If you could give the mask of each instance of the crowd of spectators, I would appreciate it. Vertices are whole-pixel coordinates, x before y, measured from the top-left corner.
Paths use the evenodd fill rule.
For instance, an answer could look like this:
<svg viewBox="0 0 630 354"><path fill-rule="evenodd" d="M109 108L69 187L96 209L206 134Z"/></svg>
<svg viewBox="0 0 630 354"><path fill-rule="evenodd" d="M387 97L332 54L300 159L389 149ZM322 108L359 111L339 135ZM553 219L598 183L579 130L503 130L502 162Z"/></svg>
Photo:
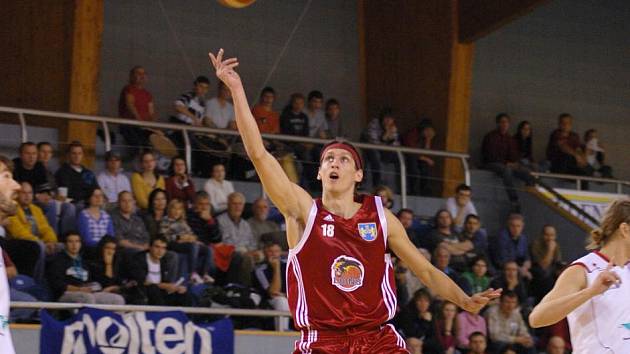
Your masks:
<svg viewBox="0 0 630 354"><path fill-rule="evenodd" d="M286 238L276 210L263 198L248 201L229 179L222 151L239 146L239 141L221 136L189 135L195 150L192 164L205 164L208 178L199 190L184 157L172 157L166 175L157 166L158 155L148 148L153 135L172 138L176 143L185 137L155 130L121 125L121 134L128 144L137 148L137 170L131 173L123 171L121 153L109 150L105 156L105 169L96 174L84 165L84 147L76 141L67 145L65 162L54 172L53 145L47 142L21 144L15 161L15 179L21 183L18 212L1 228L5 237L0 238L13 298L25 301L47 300L84 303L192 306L233 306L288 310L286 295ZM525 319L535 304L550 290L564 265L554 226L547 224L533 240L523 233L525 220L516 207L499 233L488 235L473 203L473 189L462 183L429 223L421 224L412 209L395 210L408 235L421 253L470 295L492 287L504 289L502 296L481 314L461 313L454 304L432 295L401 261L394 262L399 310L392 323L399 329L412 353L563 353L571 348L566 323L532 332ZM510 135L510 117L502 113L496 117L497 129L487 134L482 147L484 166L502 176L512 203L518 203L513 176L532 184L530 172L549 169L554 172L612 176L595 130L586 131L583 142L571 129L571 116L564 114L559 117L559 128L551 134L547 151L548 164L533 159L532 124L521 122L515 135ZM294 93L281 113L272 110L276 92L267 86L252 110L261 132L321 138L340 137L340 103L333 98L324 101L322 92ZM211 82L203 76L193 82L193 90L178 97L174 104L173 122L224 129L235 129L234 111L227 88L219 83L217 97L205 100ZM432 149L436 130L426 118L404 135L399 133L392 110L384 110L363 132L361 140L376 144ZM286 143L265 139L265 144L283 164L283 168L295 183L315 183L319 151L312 143ZM151 94L144 88L147 73L140 66L131 70L129 83L120 93L120 117L151 122L157 118ZM393 209L393 190L383 184L382 164L399 164L394 153L364 150L375 191L387 208ZM429 155L407 156L410 190L418 195L430 193L429 174L435 163ZM12 320L37 321L36 312L12 311ZM258 323L262 328L291 329L289 318L272 323ZM297 169L291 156L302 162Z"/></svg>

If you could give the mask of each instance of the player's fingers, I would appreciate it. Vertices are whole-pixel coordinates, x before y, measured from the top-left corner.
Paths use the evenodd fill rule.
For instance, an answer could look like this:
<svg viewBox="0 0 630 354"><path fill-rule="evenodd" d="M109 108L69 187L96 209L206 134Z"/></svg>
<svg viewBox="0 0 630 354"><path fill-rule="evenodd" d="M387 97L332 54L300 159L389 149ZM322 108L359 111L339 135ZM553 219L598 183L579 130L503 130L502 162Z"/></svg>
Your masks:
<svg viewBox="0 0 630 354"><path fill-rule="evenodd" d="M232 69L238 66L239 64L237 61L236 63L228 64L230 65L225 65L225 68L228 69Z"/></svg>
<svg viewBox="0 0 630 354"><path fill-rule="evenodd" d="M223 64L225 65L232 64L230 63L236 62L239 60L236 58L230 58L225 60L224 59Z"/></svg>
<svg viewBox="0 0 630 354"><path fill-rule="evenodd" d="M211 61L212 65L216 67L216 58L212 52L209 52L208 54Z"/></svg>
<svg viewBox="0 0 630 354"><path fill-rule="evenodd" d="M218 53L216 58L217 60L217 62L221 63L222 61L223 56L224 52L223 48L221 48Z"/></svg>

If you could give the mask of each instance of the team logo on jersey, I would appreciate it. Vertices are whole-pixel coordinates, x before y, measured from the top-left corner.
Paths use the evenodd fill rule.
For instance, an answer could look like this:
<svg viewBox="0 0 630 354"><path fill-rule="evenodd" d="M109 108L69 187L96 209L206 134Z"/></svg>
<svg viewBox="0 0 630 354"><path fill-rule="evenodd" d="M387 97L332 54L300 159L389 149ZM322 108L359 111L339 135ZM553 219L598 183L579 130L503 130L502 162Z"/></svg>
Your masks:
<svg viewBox="0 0 630 354"><path fill-rule="evenodd" d="M360 235L364 240L369 241L373 241L376 239L377 235L377 229L376 224L377 223L374 222L370 223L359 223L358 226L358 230Z"/></svg>
<svg viewBox="0 0 630 354"><path fill-rule="evenodd" d="M331 265L331 278L333 285L334 285L341 290L346 292L350 292L355 290L363 285L364 272L364 268L361 262L355 258L343 255L336 258Z"/></svg>

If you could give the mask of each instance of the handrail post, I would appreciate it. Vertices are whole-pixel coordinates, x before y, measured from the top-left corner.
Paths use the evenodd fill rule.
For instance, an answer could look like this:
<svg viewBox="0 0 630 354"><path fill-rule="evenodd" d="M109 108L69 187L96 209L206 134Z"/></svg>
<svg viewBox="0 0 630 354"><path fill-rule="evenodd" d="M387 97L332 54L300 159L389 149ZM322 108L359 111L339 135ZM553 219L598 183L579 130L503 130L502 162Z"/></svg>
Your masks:
<svg viewBox="0 0 630 354"><path fill-rule="evenodd" d="M28 136L25 118L23 113L21 112L17 114L20 122L21 130L21 135L22 143L27 142L28 140Z"/></svg>
<svg viewBox="0 0 630 354"><path fill-rule="evenodd" d="M470 187L472 187L471 182L471 176L469 166L467 161L465 157L462 157L460 160L462 164L464 171L465 184Z"/></svg>
<svg viewBox="0 0 630 354"><path fill-rule="evenodd" d="M576 188L579 192L582 188L582 180L580 178L576 178Z"/></svg>
<svg viewBox="0 0 630 354"><path fill-rule="evenodd" d="M187 129L183 128L182 131L185 147L185 158L187 166L187 171L192 171L192 152L190 142L190 138L189 138Z"/></svg>
<svg viewBox="0 0 630 354"><path fill-rule="evenodd" d="M621 183L616 183L616 188L617 194L623 194L623 187Z"/></svg>
<svg viewBox="0 0 630 354"><path fill-rule="evenodd" d="M402 208L407 208L407 189L406 180L407 182L406 175L406 166L404 157L402 152L401 151L397 151L397 153L400 165L400 170L401 200Z"/></svg>
<svg viewBox="0 0 630 354"><path fill-rule="evenodd" d="M102 120L101 122L103 126L103 130L105 143L105 148L106 152L111 150L111 139L110 137L108 125L106 120Z"/></svg>

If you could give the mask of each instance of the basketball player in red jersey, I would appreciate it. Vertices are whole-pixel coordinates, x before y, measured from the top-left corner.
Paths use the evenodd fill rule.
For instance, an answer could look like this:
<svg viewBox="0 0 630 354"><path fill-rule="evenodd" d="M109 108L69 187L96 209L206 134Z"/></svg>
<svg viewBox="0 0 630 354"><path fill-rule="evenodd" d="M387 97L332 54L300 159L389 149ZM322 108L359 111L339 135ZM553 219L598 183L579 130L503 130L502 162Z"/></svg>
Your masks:
<svg viewBox="0 0 630 354"><path fill-rule="evenodd" d="M363 179L362 162L355 148L350 143L334 141L323 147L317 179L322 180L323 198L315 200L303 189L290 181L275 158L266 150L255 120L251 113L240 77L233 69L239 64L236 58L224 60L222 48L217 55L209 54L217 75L229 88L233 96L237 126L249 157L254 165L266 192L285 218L288 242L290 249L287 270L287 288L289 304L296 326L301 332L301 339L296 341L294 353L407 353L404 341L391 325L383 325L394 316L397 308L395 286L390 250L404 261L426 286L438 295L471 312L477 312L492 299L500 296L500 290L491 289L469 297L447 276L432 266L418 251L410 241L402 225L390 211L384 208L379 197L366 196L359 202L355 201L355 185Z"/></svg>

